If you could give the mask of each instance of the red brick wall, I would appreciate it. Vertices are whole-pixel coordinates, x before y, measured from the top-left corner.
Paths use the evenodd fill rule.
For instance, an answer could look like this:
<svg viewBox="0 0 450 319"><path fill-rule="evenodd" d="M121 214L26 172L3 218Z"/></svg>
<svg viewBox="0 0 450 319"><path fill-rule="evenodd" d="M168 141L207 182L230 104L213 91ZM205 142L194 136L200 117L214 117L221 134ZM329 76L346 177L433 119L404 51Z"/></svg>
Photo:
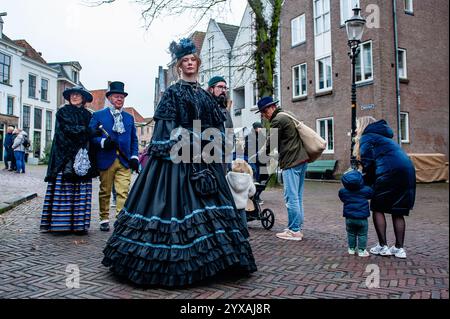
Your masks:
<svg viewBox="0 0 450 319"><path fill-rule="evenodd" d="M333 90L331 94L323 96L315 96L315 75L313 5L313 0L286 0L282 11L281 32L281 77L282 107L297 114L304 122L315 129L317 118L334 117L335 154L323 155L321 159L338 159L338 173L349 167L350 147L350 138L348 134L351 128L351 66L348 54L347 37L345 27L340 27L340 10L339 1L331 1L331 30L332 46ZM399 47L407 50L407 66L409 83L401 83L401 112L409 112L410 144L403 145L406 152L423 153L438 152L448 154L448 2L443 0L431 0L434 5L426 4L421 1L414 1L414 16L404 14L403 1L398 1L399 39ZM357 99L358 103L357 116L369 115L386 120L397 134L397 111L395 89L395 70L393 65L395 60L392 7L391 1L365 1L361 0L362 15L367 16L365 9L368 4L377 4L380 9L380 28L365 29L363 42L372 40L373 72L373 83L357 88ZM292 66L307 62L308 88L307 99L300 101L292 101ZM291 19L306 12L306 43L291 49ZM375 110L361 110L360 105L375 104ZM433 42L433 48L427 48Z"/></svg>

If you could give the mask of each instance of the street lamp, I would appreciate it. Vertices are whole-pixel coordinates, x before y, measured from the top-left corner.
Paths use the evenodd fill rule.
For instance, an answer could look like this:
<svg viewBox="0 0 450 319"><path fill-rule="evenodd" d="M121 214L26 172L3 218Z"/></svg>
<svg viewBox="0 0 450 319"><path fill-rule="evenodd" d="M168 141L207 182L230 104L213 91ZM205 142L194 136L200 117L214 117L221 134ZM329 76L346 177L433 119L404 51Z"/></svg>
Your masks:
<svg viewBox="0 0 450 319"><path fill-rule="evenodd" d="M353 10L354 14L351 18L345 21L348 39L348 44L350 48L351 52L348 52L352 62L352 88L351 92L352 94L351 98L352 110L351 125L352 129L351 134L351 158L350 160L352 169L357 167L357 162L355 157L353 153L355 143L356 129L356 60L360 52L359 46L362 38L366 21L360 14L361 9L356 6Z"/></svg>

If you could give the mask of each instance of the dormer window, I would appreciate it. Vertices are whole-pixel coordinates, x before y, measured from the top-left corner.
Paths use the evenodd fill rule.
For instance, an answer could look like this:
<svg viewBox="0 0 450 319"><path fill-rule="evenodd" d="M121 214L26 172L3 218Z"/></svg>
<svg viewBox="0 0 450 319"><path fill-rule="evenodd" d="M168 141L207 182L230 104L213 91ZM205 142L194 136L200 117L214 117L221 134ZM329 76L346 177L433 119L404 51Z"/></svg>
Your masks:
<svg viewBox="0 0 450 319"><path fill-rule="evenodd" d="M75 84L78 84L79 78L78 72L76 71L72 71L72 79Z"/></svg>

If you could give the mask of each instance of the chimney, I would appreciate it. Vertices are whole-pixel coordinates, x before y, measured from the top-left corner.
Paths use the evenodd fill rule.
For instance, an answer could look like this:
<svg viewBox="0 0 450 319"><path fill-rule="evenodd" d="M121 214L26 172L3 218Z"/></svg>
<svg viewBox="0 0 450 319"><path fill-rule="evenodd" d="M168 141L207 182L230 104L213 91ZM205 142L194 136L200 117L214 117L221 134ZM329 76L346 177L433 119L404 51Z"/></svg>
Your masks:
<svg viewBox="0 0 450 319"><path fill-rule="evenodd" d="M3 26L4 22L2 18L2 16L7 16L7 13L6 12L2 12L1 14L0 12L0 39L4 38L3 37Z"/></svg>

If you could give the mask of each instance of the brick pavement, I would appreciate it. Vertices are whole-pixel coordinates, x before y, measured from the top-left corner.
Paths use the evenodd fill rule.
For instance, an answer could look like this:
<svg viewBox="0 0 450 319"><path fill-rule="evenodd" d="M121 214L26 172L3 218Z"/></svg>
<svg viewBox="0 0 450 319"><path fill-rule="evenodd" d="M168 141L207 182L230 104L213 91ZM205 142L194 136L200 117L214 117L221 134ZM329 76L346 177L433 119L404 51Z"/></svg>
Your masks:
<svg viewBox="0 0 450 319"><path fill-rule="evenodd" d="M406 260L374 256L365 259L347 255L344 221L341 215L341 206L337 194L340 184L335 183L307 182L305 189L305 239L300 242L288 242L276 238L275 233L283 229L287 217L280 189L263 192L264 207L272 208L276 213L276 224L271 231L264 230L258 221L249 222L252 247L259 270L249 278L231 279L216 279L184 289L144 289L133 286L114 277L101 263L103 248L109 234L98 231L97 198L98 181L94 182L93 218L89 234L85 236L44 234L39 233L40 212L46 185L43 181L44 167L29 167L28 174L12 178L0 171L1 193L16 194L23 191L33 190L39 194L38 198L21 205L0 216L0 298L68 298L72 299L91 298L210 299L244 298L249 299L276 299L357 298L448 299L449 223L448 205L449 201L448 184L418 185L416 207L407 220L406 247L408 256ZM68 265L78 265L80 272L80 287L72 289L66 287ZM365 268L379 267L380 279L379 288L368 289L365 283L370 273ZM375 229L370 224L369 233L369 245L376 243ZM392 224L388 219L389 243L393 243Z"/></svg>

